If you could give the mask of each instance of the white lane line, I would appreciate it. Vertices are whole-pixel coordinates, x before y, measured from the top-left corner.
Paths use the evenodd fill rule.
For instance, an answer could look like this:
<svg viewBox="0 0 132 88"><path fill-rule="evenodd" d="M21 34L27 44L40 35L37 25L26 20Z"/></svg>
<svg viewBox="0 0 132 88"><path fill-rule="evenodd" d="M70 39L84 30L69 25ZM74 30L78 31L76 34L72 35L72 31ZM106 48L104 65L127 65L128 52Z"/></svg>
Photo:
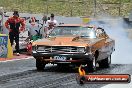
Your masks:
<svg viewBox="0 0 132 88"><path fill-rule="evenodd" d="M25 60L33 58L32 56L29 57L17 59L14 59L10 60L0 61L1 62L9 62L21 60Z"/></svg>
<svg viewBox="0 0 132 88"><path fill-rule="evenodd" d="M109 84L105 86L101 87L102 88L132 88L132 82L131 82L127 84ZM132 77L131 78L132 80Z"/></svg>

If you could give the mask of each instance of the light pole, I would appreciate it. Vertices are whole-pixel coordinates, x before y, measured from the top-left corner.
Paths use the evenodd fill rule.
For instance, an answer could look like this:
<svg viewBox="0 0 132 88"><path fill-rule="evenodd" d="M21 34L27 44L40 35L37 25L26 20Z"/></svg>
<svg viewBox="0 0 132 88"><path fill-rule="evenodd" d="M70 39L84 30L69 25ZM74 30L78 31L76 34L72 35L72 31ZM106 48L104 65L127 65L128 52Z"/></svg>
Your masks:
<svg viewBox="0 0 132 88"><path fill-rule="evenodd" d="M119 2L119 17L121 14L121 0Z"/></svg>
<svg viewBox="0 0 132 88"><path fill-rule="evenodd" d="M94 18L96 15L96 4L97 4L96 0L94 0Z"/></svg>
<svg viewBox="0 0 132 88"><path fill-rule="evenodd" d="M30 12L32 15L32 3L33 5L32 1L33 0L30 0Z"/></svg>
<svg viewBox="0 0 132 88"><path fill-rule="evenodd" d="M46 0L46 12L48 16L48 0Z"/></svg>

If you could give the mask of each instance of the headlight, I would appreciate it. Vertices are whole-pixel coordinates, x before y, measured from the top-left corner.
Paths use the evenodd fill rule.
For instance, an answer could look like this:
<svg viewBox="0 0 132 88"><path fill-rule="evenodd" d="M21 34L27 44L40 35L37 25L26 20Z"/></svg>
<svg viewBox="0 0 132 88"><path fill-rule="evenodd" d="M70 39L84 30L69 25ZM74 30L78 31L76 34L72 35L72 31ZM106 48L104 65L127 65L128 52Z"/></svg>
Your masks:
<svg viewBox="0 0 132 88"><path fill-rule="evenodd" d="M77 47L77 52L81 52L84 53L85 52L85 48L81 47L79 47L78 49Z"/></svg>

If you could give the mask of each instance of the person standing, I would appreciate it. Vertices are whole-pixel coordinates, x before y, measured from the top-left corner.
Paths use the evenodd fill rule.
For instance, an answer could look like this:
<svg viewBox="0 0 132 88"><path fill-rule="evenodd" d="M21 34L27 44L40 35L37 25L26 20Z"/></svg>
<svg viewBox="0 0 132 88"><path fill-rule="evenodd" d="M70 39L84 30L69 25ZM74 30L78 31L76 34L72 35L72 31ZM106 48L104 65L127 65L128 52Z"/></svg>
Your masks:
<svg viewBox="0 0 132 88"><path fill-rule="evenodd" d="M55 14L51 14L50 19L51 20L47 20L46 25L46 33L47 35L51 33L52 31L58 24L57 20L55 20L54 15Z"/></svg>
<svg viewBox="0 0 132 88"><path fill-rule="evenodd" d="M46 24L47 19L48 20L46 15L44 15L42 19L43 23L43 25Z"/></svg>
<svg viewBox="0 0 132 88"><path fill-rule="evenodd" d="M13 16L8 18L8 19L5 23L5 27L8 29L9 33L9 38L11 43L11 47L12 46L15 39L16 47L15 45L16 52L19 57L20 53L19 55L20 52L19 47L19 34L22 30L23 32L25 28L25 20L19 17L19 15L18 11L14 11Z"/></svg>

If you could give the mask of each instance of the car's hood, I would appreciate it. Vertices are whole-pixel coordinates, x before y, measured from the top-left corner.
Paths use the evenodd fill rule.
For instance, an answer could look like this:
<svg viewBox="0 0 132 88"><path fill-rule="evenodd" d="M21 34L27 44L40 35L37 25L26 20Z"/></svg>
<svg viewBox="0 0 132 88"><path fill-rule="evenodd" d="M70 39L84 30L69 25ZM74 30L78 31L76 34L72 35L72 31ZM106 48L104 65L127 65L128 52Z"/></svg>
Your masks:
<svg viewBox="0 0 132 88"><path fill-rule="evenodd" d="M91 44L96 42L98 40L96 39L84 39L83 37L83 39L78 36L69 36L71 37L67 36L60 36L56 37L52 37L47 39L40 39L34 42L34 45L40 45L55 46L89 46Z"/></svg>

